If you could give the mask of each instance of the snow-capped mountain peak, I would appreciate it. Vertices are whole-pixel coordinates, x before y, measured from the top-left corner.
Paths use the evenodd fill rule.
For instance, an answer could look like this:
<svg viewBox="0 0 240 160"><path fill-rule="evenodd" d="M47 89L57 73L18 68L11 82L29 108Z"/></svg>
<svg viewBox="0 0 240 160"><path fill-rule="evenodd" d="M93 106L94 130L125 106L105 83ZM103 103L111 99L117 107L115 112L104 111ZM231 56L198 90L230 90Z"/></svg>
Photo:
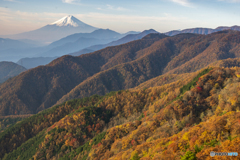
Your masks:
<svg viewBox="0 0 240 160"><path fill-rule="evenodd" d="M63 26L69 26L78 27L84 24L84 23L79 20L73 16L71 15L67 15L69 16L66 16L62 18L57 21L56 21L50 25Z"/></svg>
<svg viewBox="0 0 240 160"><path fill-rule="evenodd" d="M72 15L68 15L58 20L53 23L47 24L47 25L35 30L18 34L11 36L14 37L16 38L14 39L26 39L38 41L41 41L45 43L50 43L54 41L58 40L69 35L77 33L89 33L94 31L98 29L99 28L94 27L83 22L79 20L73 16Z"/></svg>

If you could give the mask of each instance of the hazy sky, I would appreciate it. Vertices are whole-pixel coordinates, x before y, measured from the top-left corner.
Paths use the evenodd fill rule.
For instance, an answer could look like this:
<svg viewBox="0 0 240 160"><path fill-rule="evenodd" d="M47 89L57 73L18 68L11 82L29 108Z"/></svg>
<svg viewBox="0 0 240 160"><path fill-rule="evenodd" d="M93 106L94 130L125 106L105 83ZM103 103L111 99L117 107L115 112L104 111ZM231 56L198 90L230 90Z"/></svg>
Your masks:
<svg viewBox="0 0 240 160"><path fill-rule="evenodd" d="M88 24L100 28L108 28L119 32L136 31L141 31L152 28L160 32L166 32L166 31L197 27L202 27L215 28L219 26L227 26L240 25L240 0L117 0L119 1L113 0L0 0L0 35L13 34L36 29L42 27L59 19L67 15L71 15Z"/></svg>

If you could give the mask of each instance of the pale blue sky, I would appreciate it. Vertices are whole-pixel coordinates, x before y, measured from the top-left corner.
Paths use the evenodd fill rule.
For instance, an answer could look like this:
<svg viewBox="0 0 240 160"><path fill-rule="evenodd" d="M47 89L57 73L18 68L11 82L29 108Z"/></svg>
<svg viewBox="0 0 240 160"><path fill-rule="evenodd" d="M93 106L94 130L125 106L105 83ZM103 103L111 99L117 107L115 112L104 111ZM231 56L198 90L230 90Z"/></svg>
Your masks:
<svg viewBox="0 0 240 160"><path fill-rule="evenodd" d="M108 28L119 32L136 31L141 31L152 28L160 32L165 32L176 29L181 29L197 27L215 28L219 26L227 26L240 25L240 0L123 0L119 1L109 0L34 0L0 0L0 35L9 34L13 34L36 29L53 22L67 15L72 15L84 22L90 25L101 28Z"/></svg>

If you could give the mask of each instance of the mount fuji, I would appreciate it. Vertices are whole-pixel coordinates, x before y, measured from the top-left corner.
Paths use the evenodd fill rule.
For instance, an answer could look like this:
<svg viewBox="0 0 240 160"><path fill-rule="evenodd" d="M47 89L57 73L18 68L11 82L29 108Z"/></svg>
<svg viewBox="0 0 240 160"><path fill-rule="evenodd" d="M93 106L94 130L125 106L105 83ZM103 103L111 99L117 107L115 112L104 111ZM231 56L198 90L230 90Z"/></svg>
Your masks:
<svg viewBox="0 0 240 160"><path fill-rule="evenodd" d="M69 35L76 33L89 33L94 31L98 29L98 28L91 26L79 20L73 16L72 15L68 15L54 22L36 30L31 31L18 34L14 35L10 35L6 37L8 38L17 39L26 39L43 42L46 43L50 43L54 41L58 40Z"/></svg>

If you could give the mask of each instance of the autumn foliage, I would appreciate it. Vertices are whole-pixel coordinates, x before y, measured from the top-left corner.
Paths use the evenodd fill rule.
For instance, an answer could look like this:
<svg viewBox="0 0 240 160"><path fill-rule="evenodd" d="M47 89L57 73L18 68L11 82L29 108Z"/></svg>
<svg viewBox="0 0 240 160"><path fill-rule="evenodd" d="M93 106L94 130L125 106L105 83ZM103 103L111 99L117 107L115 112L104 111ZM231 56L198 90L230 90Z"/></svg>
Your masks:
<svg viewBox="0 0 240 160"><path fill-rule="evenodd" d="M144 89L135 88L130 90L113 92L103 96L94 96L87 98L78 100L68 101L60 105L25 119L11 128L4 131L0 136L0 140L1 146L8 146L1 149L1 157L3 160L12 159L79 159L98 160L129 159L133 160L140 159L202 159L221 159L218 156L211 158L210 151L221 152L240 152L240 80L237 74L240 68L216 68L206 68L193 74L195 77L191 79L184 79L160 86ZM239 157L231 157L235 160Z"/></svg>

